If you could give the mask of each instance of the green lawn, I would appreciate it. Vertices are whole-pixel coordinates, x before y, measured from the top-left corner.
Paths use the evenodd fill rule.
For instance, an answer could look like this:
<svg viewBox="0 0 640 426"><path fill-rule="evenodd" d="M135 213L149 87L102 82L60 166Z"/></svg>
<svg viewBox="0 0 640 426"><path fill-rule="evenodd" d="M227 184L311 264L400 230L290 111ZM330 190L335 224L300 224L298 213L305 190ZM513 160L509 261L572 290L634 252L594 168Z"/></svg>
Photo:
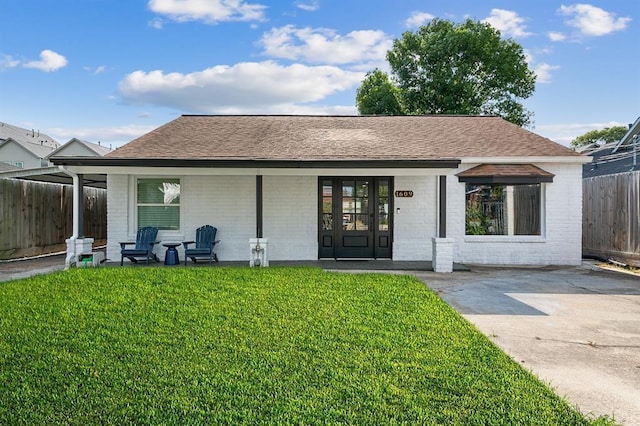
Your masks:
<svg viewBox="0 0 640 426"><path fill-rule="evenodd" d="M588 420L517 364L415 278L397 275L331 273L312 268L128 268L79 269L0 284L0 424L426 424L543 424L558 425L608 423L608 419Z"/></svg>

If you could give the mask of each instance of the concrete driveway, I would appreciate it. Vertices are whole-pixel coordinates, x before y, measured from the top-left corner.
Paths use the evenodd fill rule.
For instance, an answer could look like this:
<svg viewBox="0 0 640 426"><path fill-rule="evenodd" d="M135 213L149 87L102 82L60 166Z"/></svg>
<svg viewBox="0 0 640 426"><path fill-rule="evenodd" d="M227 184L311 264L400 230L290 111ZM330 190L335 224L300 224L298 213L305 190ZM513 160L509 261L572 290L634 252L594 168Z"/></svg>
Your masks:
<svg viewBox="0 0 640 426"><path fill-rule="evenodd" d="M539 377L586 414L611 416L624 425L640 425L640 276L602 270L588 263L580 267L509 268L470 267L470 271L450 274L416 273L417 276L514 359Z"/></svg>

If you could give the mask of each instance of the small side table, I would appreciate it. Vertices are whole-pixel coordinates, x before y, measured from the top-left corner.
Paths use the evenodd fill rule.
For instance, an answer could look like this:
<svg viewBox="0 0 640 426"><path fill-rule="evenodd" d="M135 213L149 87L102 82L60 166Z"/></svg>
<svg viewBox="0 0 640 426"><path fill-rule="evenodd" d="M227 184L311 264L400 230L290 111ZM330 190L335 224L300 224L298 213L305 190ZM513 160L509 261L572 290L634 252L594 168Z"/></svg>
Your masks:
<svg viewBox="0 0 640 426"><path fill-rule="evenodd" d="M178 252L176 248L182 244L180 243L163 243L162 245L167 248L165 255L164 262L165 265L177 265L180 263L179 260Z"/></svg>

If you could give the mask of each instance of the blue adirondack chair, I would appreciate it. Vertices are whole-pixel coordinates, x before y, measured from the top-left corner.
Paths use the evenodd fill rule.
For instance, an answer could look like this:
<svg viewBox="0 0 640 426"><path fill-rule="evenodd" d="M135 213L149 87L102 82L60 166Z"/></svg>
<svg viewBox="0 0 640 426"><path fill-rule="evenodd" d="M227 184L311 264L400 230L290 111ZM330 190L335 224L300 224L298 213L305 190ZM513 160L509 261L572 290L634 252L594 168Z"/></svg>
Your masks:
<svg viewBox="0 0 640 426"><path fill-rule="evenodd" d="M149 265L150 258L159 263L158 257L153 253L154 247L159 241L156 241L158 230L158 228L149 226L141 228L137 231L136 242L120 242L121 248L121 266L123 266L123 262L125 257L129 259L132 263L137 263L136 258L146 258L146 264ZM129 245L135 245L135 248L125 248Z"/></svg>
<svg viewBox="0 0 640 426"><path fill-rule="evenodd" d="M206 225L196 229L196 241L189 241L183 242L185 255L185 266L187 266L187 259L190 257L195 264L198 257L208 257L210 266L214 260L218 263L218 258L214 251L215 245L221 241L215 239L217 231L217 228L210 225ZM195 244L195 247L190 248L190 244Z"/></svg>

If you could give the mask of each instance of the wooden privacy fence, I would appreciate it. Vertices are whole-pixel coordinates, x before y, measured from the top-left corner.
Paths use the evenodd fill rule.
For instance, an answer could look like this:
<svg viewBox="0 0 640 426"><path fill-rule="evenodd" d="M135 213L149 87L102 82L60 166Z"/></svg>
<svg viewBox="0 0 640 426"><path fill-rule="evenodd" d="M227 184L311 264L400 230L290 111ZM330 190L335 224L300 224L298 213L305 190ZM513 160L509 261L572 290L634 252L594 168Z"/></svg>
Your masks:
<svg viewBox="0 0 640 426"><path fill-rule="evenodd" d="M587 178L583 179L583 255L610 258L640 267L640 172L625 173Z"/></svg>
<svg viewBox="0 0 640 426"><path fill-rule="evenodd" d="M65 240L73 235L73 187L69 185L33 182L15 179L0 179L0 259L10 259L66 250ZM84 236L94 238L97 243L103 243L106 238L106 190L95 188L84 188Z"/></svg>

